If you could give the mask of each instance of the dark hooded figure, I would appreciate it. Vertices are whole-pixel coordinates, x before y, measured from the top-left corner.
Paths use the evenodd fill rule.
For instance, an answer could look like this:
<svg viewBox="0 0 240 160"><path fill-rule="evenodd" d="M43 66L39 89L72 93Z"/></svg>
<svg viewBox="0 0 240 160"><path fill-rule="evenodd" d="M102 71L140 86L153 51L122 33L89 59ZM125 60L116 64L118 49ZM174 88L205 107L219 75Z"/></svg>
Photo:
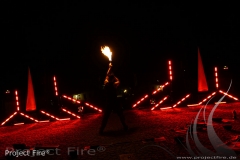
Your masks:
<svg viewBox="0 0 240 160"><path fill-rule="evenodd" d="M104 82L105 88L104 87L106 99L106 104L104 108L103 109L103 117L101 125L99 132L101 134L102 134L104 129L106 126L108 120L112 111L113 111L118 115L123 126L124 130L128 130L128 126L126 125L125 120L122 109L118 103L117 100L117 88L120 84L120 82L118 78L112 73L110 73L111 67L112 67L111 63L110 63L108 72Z"/></svg>

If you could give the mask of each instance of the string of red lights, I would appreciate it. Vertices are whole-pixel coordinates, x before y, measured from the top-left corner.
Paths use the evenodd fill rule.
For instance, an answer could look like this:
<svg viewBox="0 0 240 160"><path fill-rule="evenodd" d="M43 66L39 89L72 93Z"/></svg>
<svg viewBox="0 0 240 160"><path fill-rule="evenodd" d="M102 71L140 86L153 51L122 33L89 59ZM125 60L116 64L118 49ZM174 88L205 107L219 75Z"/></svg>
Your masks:
<svg viewBox="0 0 240 160"><path fill-rule="evenodd" d="M216 92L214 92L206 98L202 100L202 101L198 103L200 105L204 102L206 101L216 94Z"/></svg>
<svg viewBox="0 0 240 160"><path fill-rule="evenodd" d="M172 72L173 74L172 69L172 61L169 60L168 63L169 77L169 78L172 83L173 77L173 76ZM165 97L164 99L160 101L156 106L155 104L155 108L154 106L151 110L153 110L159 105L162 103L164 102L162 101L164 101L168 98ZM169 109L173 107L163 107L165 108L160 108L163 109ZM168 81L165 85L165 86L169 84Z"/></svg>
<svg viewBox="0 0 240 160"><path fill-rule="evenodd" d="M166 83L156 90L152 92L154 93L151 94L155 94L160 91L165 87L170 84L167 82Z"/></svg>
<svg viewBox="0 0 240 160"><path fill-rule="evenodd" d="M62 96L67 99L77 103L79 104L82 103L78 100L76 100L72 98L65 95Z"/></svg>
<svg viewBox="0 0 240 160"><path fill-rule="evenodd" d="M20 114L27 118L32 120L36 122L37 122L39 121L25 114L20 112Z"/></svg>
<svg viewBox="0 0 240 160"><path fill-rule="evenodd" d="M142 102L150 96L148 95L146 95L143 97L133 105L133 108L140 104ZM166 82L165 84L160 87L162 88L159 88L156 90L152 92L152 96L153 95L160 91L165 87L170 84L168 83L170 82Z"/></svg>
<svg viewBox="0 0 240 160"><path fill-rule="evenodd" d="M157 107L162 103L164 102L162 101L164 101L169 97L167 96L163 98L159 103L154 106L151 110L153 110Z"/></svg>
<svg viewBox="0 0 240 160"><path fill-rule="evenodd" d="M54 83L55 95L58 96L58 90L57 86L56 77L54 75L54 79L53 77L54 81Z"/></svg>
<svg viewBox="0 0 240 160"><path fill-rule="evenodd" d="M41 110L41 114L42 113L56 120L60 120L60 119L46 112Z"/></svg>
<svg viewBox="0 0 240 160"><path fill-rule="evenodd" d="M216 88L218 89L219 88L218 79L217 67L215 67L215 76Z"/></svg>
<svg viewBox="0 0 240 160"><path fill-rule="evenodd" d="M13 112L15 113L13 114L2 123L1 125L3 125L12 118L17 114L17 112Z"/></svg>
<svg viewBox="0 0 240 160"><path fill-rule="evenodd" d="M168 61L169 76L169 78L171 82L173 78L172 73L172 62L170 61ZM150 96L147 94L139 100L134 104L132 108L134 108ZM170 82L166 82L165 84L161 86L163 88L158 88L158 89L153 91L152 94L153 95L160 91L165 87L170 84L168 83Z"/></svg>
<svg viewBox="0 0 240 160"><path fill-rule="evenodd" d="M15 112L8 118L2 123L0 124L3 125L7 123L5 122L7 122L11 119L17 114L19 113L21 115L36 122L40 122L36 119L34 119L34 118L27 115L21 112L20 111L19 99L18 92L16 89L15 93L15 97L17 109L17 111ZM23 124L25 123L18 123L20 124L17 123L13 125L18 125Z"/></svg>
<svg viewBox="0 0 240 160"><path fill-rule="evenodd" d="M231 98L238 101L238 98L234 97L231 95L224 92L220 90L219 91L219 92L229 97L230 98Z"/></svg>
<svg viewBox="0 0 240 160"><path fill-rule="evenodd" d="M190 95L189 93L188 95L187 95L179 101L174 105L172 106L175 107L187 99Z"/></svg>
<svg viewBox="0 0 240 160"><path fill-rule="evenodd" d="M88 103L85 103L85 105L89 106L89 107L94 109L100 112L102 112L102 110L96 107L95 107L92 105Z"/></svg>
<svg viewBox="0 0 240 160"><path fill-rule="evenodd" d="M15 92L15 96L17 111L15 112L11 115L3 122L0 124L3 125L19 113L22 116L36 122L42 122L21 112L20 113L19 97L17 89ZM223 90L218 90L219 86L218 74L218 70L217 67L214 67L215 82L218 92L227 96L237 101L239 99L227 93L222 91ZM173 80L172 67L172 62L168 60L169 78L171 82ZM173 108L175 107L187 99L190 95L189 93L188 95L183 98L171 107L160 108L163 109ZM42 111L40 112L56 120L69 120L70 118L61 119L54 116L44 111ZM206 98L202 100L202 101L194 105L200 105L207 101L209 99L217 93L215 92L214 92L211 94ZM133 105L133 108L140 104L142 102L150 96L147 94L143 97ZM56 76L53 77L54 82L54 86L55 94L57 97L59 95L57 85ZM153 95L160 91L165 87L171 83L167 82L166 83L156 90L153 91L152 94ZM81 102L65 95L62 96L62 97L76 103L80 104ZM167 100L168 96L166 96L157 104L155 106L150 109L153 110L156 108L166 100ZM102 112L102 110L88 103L83 103L87 106L91 108L100 112ZM81 117L71 112L64 108L62 108L63 111L77 118L81 118ZM25 123L16 123L13 125L20 125ZM47 121L42 121L45 122L49 122Z"/></svg>
<svg viewBox="0 0 240 160"><path fill-rule="evenodd" d="M20 109L19 104L19 100L18 102L19 99L18 96L18 92L16 90L15 93L15 97L16 99L17 111L21 110Z"/></svg>
<svg viewBox="0 0 240 160"><path fill-rule="evenodd" d="M234 99L234 100L238 101L238 98L235 97L222 91L223 90L218 90L219 88L218 71L217 73L218 70L217 67L214 67L215 82L216 88L218 91L218 92L227 96L230 98ZM209 99L216 94L217 90L216 92L214 92L206 98L197 104L201 105L204 101L205 102Z"/></svg>
<svg viewBox="0 0 240 160"><path fill-rule="evenodd" d="M135 107L145 100L145 99L149 97L150 96L146 95L142 98L140 99L142 100L140 100L136 103L133 105L133 109Z"/></svg>
<svg viewBox="0 0 240 160"><path fill-rule="evenodd" d="M190 95L189 93L188 95L187 95L179 101L174 105L172 106L174 107L169 107L159 108L162 110L175 108L175 107L187 99Z"/></svg>
<svg viewBox="0 0 240 160"><path fill-rule="evenodd" d="M169 77L171 81L173 80L172 71L172 62L170 61L168 61L169 69Z"/></svg>
<svg viewBox="0 0 240 160"><path fill-rule="evenodd" d="M80 118L82 117L78 116L75 114L63 108L62 109L63 111L75 117Z"/></svg>
<svg viewBox="0 0 240 160"><path fill-rule="evenodd" d="M85 103L85 105L91 108L100 112L102 112L102 110L88 103ZM80 104L81 102L72 98L65 95L63 95L64 98L72 101Z"/></svg>

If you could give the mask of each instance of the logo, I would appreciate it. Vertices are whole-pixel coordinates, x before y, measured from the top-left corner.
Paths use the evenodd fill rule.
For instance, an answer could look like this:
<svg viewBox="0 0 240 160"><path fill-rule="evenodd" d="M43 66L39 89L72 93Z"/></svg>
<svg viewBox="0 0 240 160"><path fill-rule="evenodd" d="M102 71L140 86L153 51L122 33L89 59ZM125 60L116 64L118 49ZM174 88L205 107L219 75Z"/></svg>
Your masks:
<svg viewBox="0 0 240 160"><path fill-rule="evenodd" d="M208 117L206 117L206 108L208 104L212 99L213 97L206 103L206 105L201 108L198 112L195 118L191 123L191 124L188 128L186 135L186 144L183 144L182 140L178 138L182 138L181 136L174 140L177 140L185 148L190 155L192 157L177 157L174 152L173 152L168 148L166 148L166 146L163 147L159 145L150 145L142 147L139 151L147 147L157 147L162 150L163 150L175 159L237 159L237 155L234 150L233 150L223 142L221 140L217 135L214 129L212 121L213 115L215 111L220 103L225 98L226 94L224 94L214 106L211 111ZM201 112L203 112L203 117L205 125L206 123L207 129L207 134L208 138L216 152L214 152L204 146L200 141L197 134L193 134L198 132L197 131L197 123ZM191 146L190 147L190 143L189 139L192 139L196 146L193 150ZM226 93L228 93L230 89L232 84L232 80L231 79L230 85Z"/></svg>
<svg viewBox="0 0 240 160"><path fill-rule="evenodd" d="M186 149L192 157L200 156L204 155L205 156L232 156L236 157L237 156L235 152L223 142L221 140L217 135L214 129L212 121L213 116L214 112L217 108L219 104L219 102L222 102L226 95L223 95L219 100L217 104L214 106L209 115L207 119L206 117L206 113L205 112L207 104L210 102L213 97L209 100L205 106L200 109L195 119L194 118L194 123L191 125L190 126L188 132L187 130L186 139L186 144L187 148ZM197 134L192 134L192 132L195 133L197 132L197 121L202 110L203 108L203 116L205 124L207 124L207 130L208 138L216 152L214 152L210 150L203 146L198 137ZM189 141L189 135L192 135L192 137L191 137L195 143L197 148L199 152L197 153L194 152L191 147ZM232 79L229 87L227 92L227 94L230 89L232 84Z"/></svg>

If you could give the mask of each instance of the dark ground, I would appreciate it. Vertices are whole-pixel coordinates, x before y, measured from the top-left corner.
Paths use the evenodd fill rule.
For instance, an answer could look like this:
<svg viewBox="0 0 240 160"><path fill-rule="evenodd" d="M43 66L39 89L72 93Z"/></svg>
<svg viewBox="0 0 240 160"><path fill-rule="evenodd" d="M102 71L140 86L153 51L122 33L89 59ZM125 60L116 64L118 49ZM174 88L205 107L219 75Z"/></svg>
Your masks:
<svg viewBox="0 0 240 160"><path fill-rule="evenodd" d="M101 114L85 114L80 120L60 121L28 124L17 126L4 126L0 128L0 141L1 159L5 159L4 155L6 147L10 147L15 143L24 143L29 146L44 145L51 145L55 144L59 145L59 153L62 155L53 155L33 157L21 157L16 159L53 159L64 160L69 159L67 147L79 147L79 152L78 159L94 159L115 160L120 159L120 155L131 154L140 160L155 159L175 159L171 156L189 156L188 152L185 148L186 144L177 144L173 137L181 136L186 140L186 131L179 133L174 130L177 129L184 129L196 116L201 106L196 107L184 107L165 110L160 110L150 111L150 109L142 109L126 110L125 113L127 123L129 126L129 130L127 132L123 132L121 124L117 116L113 113L110 118L104 134L103 136L98 135L98 129L100 125ZM240 133L240 128L239 119L231 122L233 127L230 131L223 129L224 122L212 122L217 135L224 143L239 135ZM232 119L232 111L235 110L238 114L240 111L240 102L235 102L237 103L220 104L214 112L213 117L221 117L224 119ZM208 139L208 136L206 130L196 132L203 146L210 150L214 150ZM103 152L96 150L95 155L90 155L85 151L81 156L81 149L87 146L103 146L105 150ZM156 142L152 140L147 141L147 139L163 137L166 139L161 142ZM214 105L208 105L206 108L206 115L208 116ZM191 148L197 148L193 141L189 138ZM202 113L199 120L203 119ZM172 155L167 152L171 151Z"/></svg>

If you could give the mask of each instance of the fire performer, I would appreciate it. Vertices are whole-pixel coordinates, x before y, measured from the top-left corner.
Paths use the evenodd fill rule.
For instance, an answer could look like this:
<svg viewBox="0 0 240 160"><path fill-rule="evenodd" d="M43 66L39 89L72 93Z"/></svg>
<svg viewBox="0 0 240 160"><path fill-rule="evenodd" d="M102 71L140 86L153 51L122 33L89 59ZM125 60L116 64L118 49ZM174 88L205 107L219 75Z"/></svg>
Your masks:
<svg viewBox="0 0 240 160"><path fill-rule="evenodd" d="M112 111L114 111L119 117L125 131L128 130L128 127L125 122L125 118L123 114L122 108L120 106L117 101L117 88L120 84L120 82L118 78L111 72L112 66L111 62L110 64L109 62L109 68L104 82L105 88L104 87L106 99L106 104L104 108L103 109L103 116L101 126L99 132L99 134L102 134Z"/></svg>

